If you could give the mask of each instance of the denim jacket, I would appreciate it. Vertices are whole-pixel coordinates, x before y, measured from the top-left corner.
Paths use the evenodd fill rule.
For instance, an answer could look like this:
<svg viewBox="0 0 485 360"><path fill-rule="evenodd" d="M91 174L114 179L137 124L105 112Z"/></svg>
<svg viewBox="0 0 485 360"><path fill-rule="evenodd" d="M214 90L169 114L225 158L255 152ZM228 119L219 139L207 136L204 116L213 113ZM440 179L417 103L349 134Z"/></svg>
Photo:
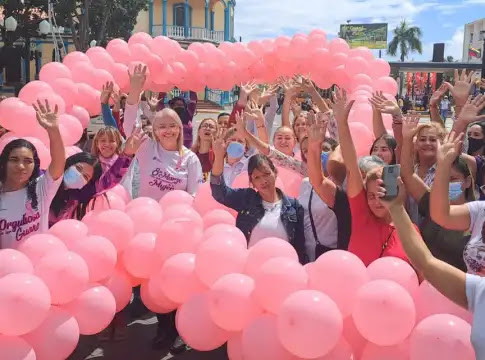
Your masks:
<svg viewBox="0 0 485 360"><path fill-rule="evenodd" d="M225 184L223 176L215 176L211 175L211 185L212 195L216 201L224 205L237 211L236 226L245 234L248 243L254 228L260 221L263 217L265 213L262 203L262 199L258 192L251 188L235 189L230 188ZM308 262L308 258L305 251L304 224L304 210L297 200L286 196L281 190L277 189L282 201L281 219L288 235L289 242L295 249L298 254L300 262L304 264Z"/></svg>

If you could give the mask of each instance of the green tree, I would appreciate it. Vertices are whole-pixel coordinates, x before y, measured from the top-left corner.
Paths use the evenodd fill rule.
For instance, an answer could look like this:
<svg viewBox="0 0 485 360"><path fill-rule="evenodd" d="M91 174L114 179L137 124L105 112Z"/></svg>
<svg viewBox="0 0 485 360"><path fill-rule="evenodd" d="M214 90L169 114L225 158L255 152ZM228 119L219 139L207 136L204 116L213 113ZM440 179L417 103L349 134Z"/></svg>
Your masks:
<svg viewBox="0 0 485 360"><path fill-rule="evenodd" d="M422 41L421 43L422 32L420 28L415 26L410 28L404 19L393 31L394 36L388 46L388 54L392 56L397 56L398 52L400 53L399 55L402 62L413 52L417 52L422 55Z"/></svg>
<svg viewBox="0 0 485 360"><path fill-rule="evenodd" d="M452 56L447 56L446 58L446 62L454 62L454 57Z"/></svg>

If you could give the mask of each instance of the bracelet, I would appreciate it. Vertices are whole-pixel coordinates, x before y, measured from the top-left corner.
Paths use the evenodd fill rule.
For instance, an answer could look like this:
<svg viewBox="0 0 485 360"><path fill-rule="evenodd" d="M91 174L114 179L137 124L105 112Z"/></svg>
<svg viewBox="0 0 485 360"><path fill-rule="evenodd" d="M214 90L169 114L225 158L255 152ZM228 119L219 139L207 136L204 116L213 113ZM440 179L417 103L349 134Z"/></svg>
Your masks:
<svg viewBox="0 0 485 360"><path fill-rule="evenodd" d="M265 125L260 125L262 126L257 126L258 130L260 128L265 128Z"/></svg>

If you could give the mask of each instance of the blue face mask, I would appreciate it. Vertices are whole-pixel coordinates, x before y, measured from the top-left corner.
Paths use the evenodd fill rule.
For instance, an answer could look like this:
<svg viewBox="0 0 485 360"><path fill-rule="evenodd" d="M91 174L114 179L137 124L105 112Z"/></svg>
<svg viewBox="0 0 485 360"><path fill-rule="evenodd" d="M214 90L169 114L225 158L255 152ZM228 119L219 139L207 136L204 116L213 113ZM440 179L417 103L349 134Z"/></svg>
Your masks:
<svg viewBox="0 0 485 360"><path fill-rule="evenodd" d="M230 143L227 148L227 153L228 157L235 159L241 158L244 154L245 153L245 149L244 145L243 145L238 142L234 142L234 141Z"/></svg>
<svg viewBox="0 0 485 360"><path fill-rule="evenodd" d="M328 152L322 152L321 155L322 168L325 173L327 170L327 165L330 153Z"/></svg>
<svg viewBox="0 0 485 360"><path fill-rule="evenodd" d="M66 188L69 189L80 189L84 187L87 183L86 179L83 176L76 168L75 166L71 166L71 167L67 169L64 173L64 177L63 181Z"/></svg>
<svg viewBox="0 0 485 360"><path fill-rule="evenodd" d="M462 183L460 182L451 182L453 183L449 183L449 200L452 201L456 200L457 199L461 196L463 192L462 187Z"/></svg>

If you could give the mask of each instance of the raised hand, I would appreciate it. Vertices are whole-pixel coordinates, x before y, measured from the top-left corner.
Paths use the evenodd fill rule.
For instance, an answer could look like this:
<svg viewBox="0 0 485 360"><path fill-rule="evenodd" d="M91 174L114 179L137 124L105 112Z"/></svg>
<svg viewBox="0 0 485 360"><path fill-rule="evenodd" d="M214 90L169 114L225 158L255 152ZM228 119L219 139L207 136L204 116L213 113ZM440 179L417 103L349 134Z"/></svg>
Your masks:
<svg viewBox="0 0 485 360"><path fill-rule="evenodd" d="M402 132L403 138L408 139L413 139L416 135L421 129L423 127L427 125L423 124L419 125L420 119L420 118L419 114L413 113L411 112L406 115L403 116L402 121L403 122L402 127Z"/></svg>
<svg viewBox="0 0 485 360"><path fill-rule="evenodd" d="M301 105L299 104L294 100L292 100L290 106L291 109L293 113L294 117L296 117L300 115L302 111Z"/></svg>
<svg viewBox="0 0 485 360"><path fill-rule="evenodd" d="M36 112L36 117L39 124L42 127L47 131L55 129L58 129L59 125L59 121L58 104L55 105L54 111L52 111L48 101L46 98L45 105L41 103L41 101L37 99L37 104L32 104Z"/></svg>
<svg viewBox="0 0 485 360"><path fill-rule="evenodd" d="M456 106L461 107L465 105L469 96L472 85L472 81L473 71L471 71L467 74L465 69L460 73L455 68L454 73L454 85L452 85L448 82L443 82L451 92L454 98Z"/></svg>
<svg viewBox="0 0 485 360"><path fill-rule="evenodd" d="M253 93L258 87L256 83L254 82L249 82L245 84L241 84L240 89L240 93L239 97L242 98L247 99L251 93Z"/></svg>
<svg viewBox="0 0 485 360"><path fill-rule="evenodd" d="M316 91L315 85L314 84L310 79L309 77L301 76L300 77L301 81L300 81L302 89L307 92L310 93Z"/></svg>
<svg viewBox="0 0 485 360"><path fill-rule="evenodd" d="M485 120L485 115L478 115L485 107L485 95L480 94L473 98L470 96L467 102L463 107L458 117L459 120L464 122L468 124L478 121Z"/></svg>
<svg viewBox="0 0 485 360"><path fill-rule="evenodd" d="M309 127L308 131L308 135L309 147L315 147L320 149L325 139L327 126L329 119L327 114L321 113L317 113L316 116L313 113L313 121ZM312 112L313 111L309 111L309 119Z"/></svg>
<svg viewBox="0 0 485 360"><path fill-rule="evenodd" d="M264 126L264 122L265 120L263 112L264 105L258 106L255 102L251 102L248 107L248 110L244 112L247 118L255 121L258 127L260 126Z"/></svg>
<svg viewBox="0 0 485 360"><path fill-rule="evenodd" d="M261 94L261 95L258 102L260 106L261 105L265 105L274 94L278 91L279 87L279 85L272 85L267 89L265 88Z"/></svg>
<svg viewBox="0 0 485 360"><path fill-rule="evenodd" d="M245 114L247 113L240 112L236 112L235 117L236 122L235 127L238 133L244 136L244 135L246 131L246 123Z"/></svg>
<svg viewBox="0 0 485 360"><path fill-rule="evenodd" d="M437 163L447 166L451 166L451 165L461 152L463 141L464 134L463 133L458 136L457 137L454 131L453 131L447 135L441 145L438 141L437 156Z"/></svg>
<svg viewBox="0 0 485 360"><path fill-rule="evenodd" d="M152 112L156 111L159 102L158 95L155 93L151 93L150 96L146 96L147 102Z"/></svg>
<svg viewBox="0 0 485 360"><path fill-rule="evenodd" d="M394 115L400 115L401 111L396 101L387 99L383 94L382 92L375 92L377 93L373 93L373 97L369 99L369 101L376 109L382 113L384 113Z"/></svg>
<svg viewBox="0 0 485 360"><path fill-rule="evenodd" d="M444 96L448 90L448 86L444 83L435 91L434 91L430 99L430 106L438 106Z"/></svg>
<svg viewBox="0 0 485 360"><path fill-rule="evenodd" d="M132 156L135 155L138 149L144 140L147 138L145 133L141 127L136 126L133 131L132 133L127 139L125 143L124 150L124 154L128 156Z"/></svg>
<svg viewBox="0 0 485 360"><path fill-rule="evenodd" d="M294 81L284 77L280 77L279 79L279 83L282 89L284 90L285 96L290 96L294 94L301 88L301 84L299 84Z"/></svg>
<svg viewBox="0 0 485 360"><path fill-rule="evenodd" d="M114 108L112 109L119 111L121 107L121 92L120 90L118 91L114 91L111 93L111 97L113 101L114 105Z"/></svg>
<svg viewBox="0 0 485 360"><path fill-rule="evenodd" d="M135 66L133 73L128 72L129 77L130 79L130 83L131 89L135 90L139 90L141 92L145 84L147 76L147 66L145 65L139 64Z"/></svg>
<svg viewBox="0 0 485 360"><path fill-rule="evenodd" d="M102 104L108 104L110 97L113 92L114 84L113 82L107 81L102 87L101 95L100 96L100 100Z"/></svg>
<svg viewBox="0 0 485 360"><path fill-rule="evenodd" d="M353 100L349 102L347 100L346 90L338 89L332 93L332 101L333 99L332 108L335 119L340 123L347 123L349 114L354 102Z"/></svg>
<svg viewBox="0 0 485 360"><path fill-rule="evenodd" d="M219 129L216 135L217 136L213 136L212 141L212 149L216 158L224 158L226 154L228 143L224 140L223 129ZM236 121L237 119L237 115L236 115Z"/></svg>
<svg viewBox="0 0 485 360"><path fill-rule="evenodd" d="M400 176L397 179L398 190L399 188L398 194L395 198L391 199L383 199L386 195L386 190L382 179L377 179L377 196L384 207L389 211L393 208L403 207L406 201L406 190L405 185Z"/></svg>

